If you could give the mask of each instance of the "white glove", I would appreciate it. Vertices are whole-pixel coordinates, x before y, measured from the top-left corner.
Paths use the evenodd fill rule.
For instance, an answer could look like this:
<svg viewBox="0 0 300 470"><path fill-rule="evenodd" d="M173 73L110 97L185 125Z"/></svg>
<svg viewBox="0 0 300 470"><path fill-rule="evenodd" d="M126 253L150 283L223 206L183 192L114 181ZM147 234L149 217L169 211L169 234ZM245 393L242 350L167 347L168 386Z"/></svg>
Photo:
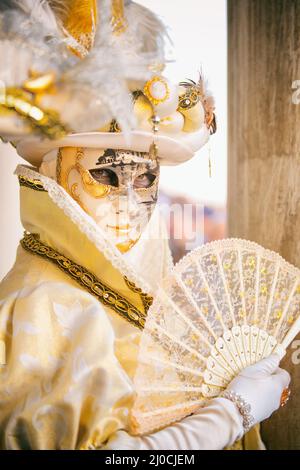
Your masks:
<svg viewBox="0 0 300 470"><path fill-rule="evenodd" d="M207 406L200 408L198 412L184 419L180 422L169 426L152 434L139 437L135 437L122 430L114 434L107 444L102 450L197 450L212 449L219 450L231 445L243 436L244 432L242 416L233 402L225 398L220 397L211 400ZM283 389L287 387L290 381L290 377L288 373L278 367L280 360L279 356L274 355L244 369L229 385L227 390L235 392L243 397L251 406L251 413L257 423L269 417L280 405L280 399Z"/></svg>
<svg viewBox="0 0 300 470"><path fill-rule="evenodd" d="M279 408L281 396L284 389L287 388L290 382L290 375L286 370L279 368L280 357L276 354L273 354L257 363L242 370L240 374L229 384L226 391L233 391L242 397L251 407L251 414L254 419L254 424L258 423L268 418L273 412Z"/></svg>
<svg viewBox="0 0 300 470"><path fill-rule="evenodd" d="M207 406L200 408L198 412L185 418L181 421L151 434L138 437L133 436L122 430L117 431L110 439L109 442L100 450L209 450L213 449L220 450L228 445L232 445L235 441L243 436L243 429L242 418L234 403L224 398L215 398L209 402Z"/></svg>

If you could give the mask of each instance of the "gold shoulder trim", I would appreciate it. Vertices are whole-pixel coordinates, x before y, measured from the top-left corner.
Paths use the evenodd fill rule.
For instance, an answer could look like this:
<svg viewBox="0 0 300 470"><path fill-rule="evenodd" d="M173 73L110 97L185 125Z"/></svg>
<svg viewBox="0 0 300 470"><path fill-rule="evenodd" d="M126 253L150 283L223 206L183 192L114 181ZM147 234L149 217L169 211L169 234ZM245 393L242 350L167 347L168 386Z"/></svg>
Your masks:
<svg viewBox="0 0 300 470"><path fill-rule="evenodd" d="M53 263L87 290L106 306L108 306L125 319L140 329L144 328L147 312L143 313L117 292L113 290L107 285L101 281L93 274L87 270L82 266L75 263L70 259L66 257L47 245L40 241L39 234L25 233L23 238L20 242L22 247L26 250L32 253L47 259Z"/></svg>
<svg viewBox="0 0 300 470"><path fill-rule="evenodd" d="M148 311L153 302L153 297L148 294L143 292L142 289L138 288L133 282L129 281L127 277L125 275L124 278L125 282L130 289L131 290L135 293L138 293L140 296L146 313Z"/></svg>
<svg viewBox="0 0 300 470"><path fill-rule="evenodd" d="M32 180L20 175L18 177L20 186L24 186L38 191L42 191L47 192L45 188L44 189L43 184L41 181L37 180Z"/></svg>

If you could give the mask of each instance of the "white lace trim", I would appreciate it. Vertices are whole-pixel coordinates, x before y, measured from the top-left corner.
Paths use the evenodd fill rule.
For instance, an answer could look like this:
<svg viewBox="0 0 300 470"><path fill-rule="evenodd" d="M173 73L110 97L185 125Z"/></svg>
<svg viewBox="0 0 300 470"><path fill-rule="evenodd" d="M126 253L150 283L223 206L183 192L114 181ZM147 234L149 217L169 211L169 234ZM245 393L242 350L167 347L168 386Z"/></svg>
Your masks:
<svg viewBox="0 0 300 470"><path fill-rule="evenodd" d="M151 287L136 271L134 267L128 262L106 236L106 235L97 225L81 208L57 182L50 178L39 173L32 167L24 165L18 165L14 173L19 176L23 176L33 180L37 180L41 182L48 193L51 199L76 225L79 229L113 265L119 271L138 287L142 289L145 293L153 294Z"/></svg>

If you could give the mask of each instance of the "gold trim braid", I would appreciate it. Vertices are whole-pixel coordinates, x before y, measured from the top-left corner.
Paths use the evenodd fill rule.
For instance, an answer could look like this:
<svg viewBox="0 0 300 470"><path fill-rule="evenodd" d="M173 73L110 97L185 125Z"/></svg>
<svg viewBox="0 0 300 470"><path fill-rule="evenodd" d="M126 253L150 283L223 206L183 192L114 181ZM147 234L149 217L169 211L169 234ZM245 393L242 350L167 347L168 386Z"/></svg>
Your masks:
<svg viewBox="0 0 300 470"><path fill-rule="evenodd" d="M129 281L127 277L125 275L124 278L125 282L130 289L135 293L138 293L140 296L146 313L148 311L153 302L153 297L148 294L143 292L142 289L138 288L133 282Z"/></svg>
<svg viewBox="0 0 300 470"><path fill-rule="evenodd" d="M80 265L75 263L70 259L61 254L41 241L40 240L39 234L33 234L25 232L23 238L20 242L21 246L26 250L41 257L45 258L53 263L87 290L93 295L102 303L113 310L135 326L142 330L144 327L147 314L142 312L117 292L113 290L107 285L101 281L93 274Z"/></svg>
<svg viewBox="0 0 300 470"><path fill-rule="evenodd" d="M31 180L23 176L19 175L18 177L20 186L29 187L27 188L33 189L38 191L47 192L45 188L43 186L42 182L38 180Z"/></svg>

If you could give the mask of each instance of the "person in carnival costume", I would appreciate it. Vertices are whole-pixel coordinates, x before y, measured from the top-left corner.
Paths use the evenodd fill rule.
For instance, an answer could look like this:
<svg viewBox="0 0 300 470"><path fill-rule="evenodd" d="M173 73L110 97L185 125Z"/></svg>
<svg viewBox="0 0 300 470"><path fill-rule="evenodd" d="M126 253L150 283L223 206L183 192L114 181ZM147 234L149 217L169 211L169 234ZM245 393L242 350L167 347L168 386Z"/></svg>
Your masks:
<svg viewBox="0 0 300 470"><path fill-rule="evenodd" d="M227 397L216 398L196 413L171 426L144 436L133 436L130 431L130 411L134 398L133 382L141 333L159 280L168 275L172 261L165 228L156 207L160 165L176 165L188 160L204 145L216 128L213 99L202 77L197 82L189 81L174 86L162 73L166 59L164 53L165 27L152 12L131 1L6 0L0 4L0 134L3 141L10 142L29 165L19 165L16 170L20 185L21 219L25 232L18 248L15 264L0 285L0 339L5 346L5 355L0 371L0 449L223 449L239 441L238 448L264 448L256 424L271 415L280 405L280 398L290 379L287 372L279 368L279 357L274 355L246 369L229 385Z"/></svg>

